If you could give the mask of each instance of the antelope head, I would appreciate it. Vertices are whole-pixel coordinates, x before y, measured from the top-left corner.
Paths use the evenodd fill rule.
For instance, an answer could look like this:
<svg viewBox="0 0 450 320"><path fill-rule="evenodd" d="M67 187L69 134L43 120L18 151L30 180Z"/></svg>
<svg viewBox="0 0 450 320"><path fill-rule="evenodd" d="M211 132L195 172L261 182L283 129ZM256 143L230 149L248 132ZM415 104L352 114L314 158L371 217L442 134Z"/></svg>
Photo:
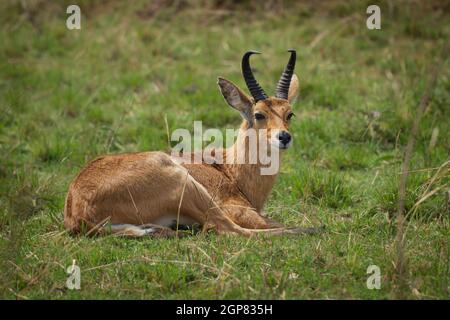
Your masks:
<svg viewBox="0 0 450 320"><path fill-rule="evenodd" d="M222 94L229 105L233 108L239 111L244 120L242 128L246 129L253 128L257 130L266 129L268 144L279 149L288 149L292 144L292 137L289 131L289 127L290 121L294 114L291 106L297 98L299 84L297 76L294 73L296 58L296 50L288 50L291 54L290 58L277 84L275 96L268 96L258 83L254 76L250 66L249 59L252 54L259 54L259 52L253 51L249 51L245 53L242 59L242 71L244 79L252 97L247 96L239 87L230 81L223 78L219 77L218 84Z"/></svg>

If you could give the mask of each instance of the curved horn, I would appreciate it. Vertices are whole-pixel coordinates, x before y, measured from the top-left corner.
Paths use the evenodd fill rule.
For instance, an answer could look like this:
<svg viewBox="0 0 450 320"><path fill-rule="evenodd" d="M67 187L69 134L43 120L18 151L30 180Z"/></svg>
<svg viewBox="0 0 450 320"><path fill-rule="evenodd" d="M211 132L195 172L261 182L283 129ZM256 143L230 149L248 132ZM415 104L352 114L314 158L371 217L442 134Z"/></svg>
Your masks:
<svg viewBox="0 0 450 320"><path fill-rule="evenodd" d="M296 51L292 49L291 49L287 51L292 53L284 71L283 72L277 85L276 92L276 97L279 98L288 100L288 95L291 79L294 72L296 60Z"/></svg>
<svg viewBox="0 0 450 320"><path fill-rule="evenodd" d="M242 59L242 71L244 79L249 90L251 94L255 100L255 102L267 99L267 96L264 91L256 80L253 74L252 70L250 66L249 59L252 54L260 54L260 52L254 51L249 51L244 54L244 55Z"/></svg>

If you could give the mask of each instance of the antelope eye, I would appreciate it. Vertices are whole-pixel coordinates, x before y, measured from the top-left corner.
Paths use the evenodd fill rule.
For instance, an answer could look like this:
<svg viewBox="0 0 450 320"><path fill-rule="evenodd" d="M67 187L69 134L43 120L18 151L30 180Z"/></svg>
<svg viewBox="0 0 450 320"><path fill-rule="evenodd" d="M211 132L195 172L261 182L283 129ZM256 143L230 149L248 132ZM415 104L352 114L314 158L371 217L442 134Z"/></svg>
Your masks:
<svg viewBox="0 0 450 320"><path fill-rule="evenodd" d="M255 113L255 119L258 120L262 120L266 119L266 116L264 114L260 113Z"/></svg>
<svg viewBox="0 0 450 320"><path fill-rule="evenodd" d="M295 114L291 112L291 114L290 112L287 116L287 120L291 120L292 117L296 115Z"/></svg>

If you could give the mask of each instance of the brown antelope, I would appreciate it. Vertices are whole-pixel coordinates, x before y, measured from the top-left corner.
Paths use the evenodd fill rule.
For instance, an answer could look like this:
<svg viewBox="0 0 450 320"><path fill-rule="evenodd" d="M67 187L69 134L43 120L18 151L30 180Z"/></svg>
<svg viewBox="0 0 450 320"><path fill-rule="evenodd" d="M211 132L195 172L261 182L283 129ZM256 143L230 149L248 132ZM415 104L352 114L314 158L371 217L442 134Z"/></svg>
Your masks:
<svg viewBox="0 0 450 320"><path fill-rule="evenodd" d="M102 156L89 163L77 176L70 185L65 204L65 227L75 233L86 230L89 234L108 232L131 236L165 236L178 235L179 226L198 224L205 230L213 229L220 234L236 234L248 236L256 234L290 234L309 233L311 229L287 228L264 215L262 209L278 175L261 175L260 170L261 164L243 164L233 163L223 164L211 163L191 164L181 163L168 154L161 152L141 152L128 154ZM275 97L268 97L254 77L249 62L250 55L259 52L249 51L242 58L242 70L245 81L252 97L248 96L232 82L219 77L218 84L224 98L231 107L239 111L243 118L241 133L252 128L257 131L262 129L277 130L277 136L267 135L270 144L284 150L292 145L292 137L288 130L290 120L293 115L291 106L298 94L298 78L293 74L296 60L296 52L290 49L291 55L289 61L278 83ZM240 133L231 148L219 150L226 157L248 146Z"/></svg>

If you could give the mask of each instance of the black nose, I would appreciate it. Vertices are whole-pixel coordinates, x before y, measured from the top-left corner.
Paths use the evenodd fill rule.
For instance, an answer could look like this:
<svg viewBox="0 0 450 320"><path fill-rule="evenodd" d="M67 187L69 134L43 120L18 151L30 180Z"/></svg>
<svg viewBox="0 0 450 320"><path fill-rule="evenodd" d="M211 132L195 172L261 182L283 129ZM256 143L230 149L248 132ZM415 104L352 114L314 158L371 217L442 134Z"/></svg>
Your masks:
<svg viewBox="0 0 450 320"><path fill-rule="evenodd" d="M278 135L278 139L285 145L286 145L291 141L291 137L290 133L289 133L286 131L281 131Z"/></svg>

